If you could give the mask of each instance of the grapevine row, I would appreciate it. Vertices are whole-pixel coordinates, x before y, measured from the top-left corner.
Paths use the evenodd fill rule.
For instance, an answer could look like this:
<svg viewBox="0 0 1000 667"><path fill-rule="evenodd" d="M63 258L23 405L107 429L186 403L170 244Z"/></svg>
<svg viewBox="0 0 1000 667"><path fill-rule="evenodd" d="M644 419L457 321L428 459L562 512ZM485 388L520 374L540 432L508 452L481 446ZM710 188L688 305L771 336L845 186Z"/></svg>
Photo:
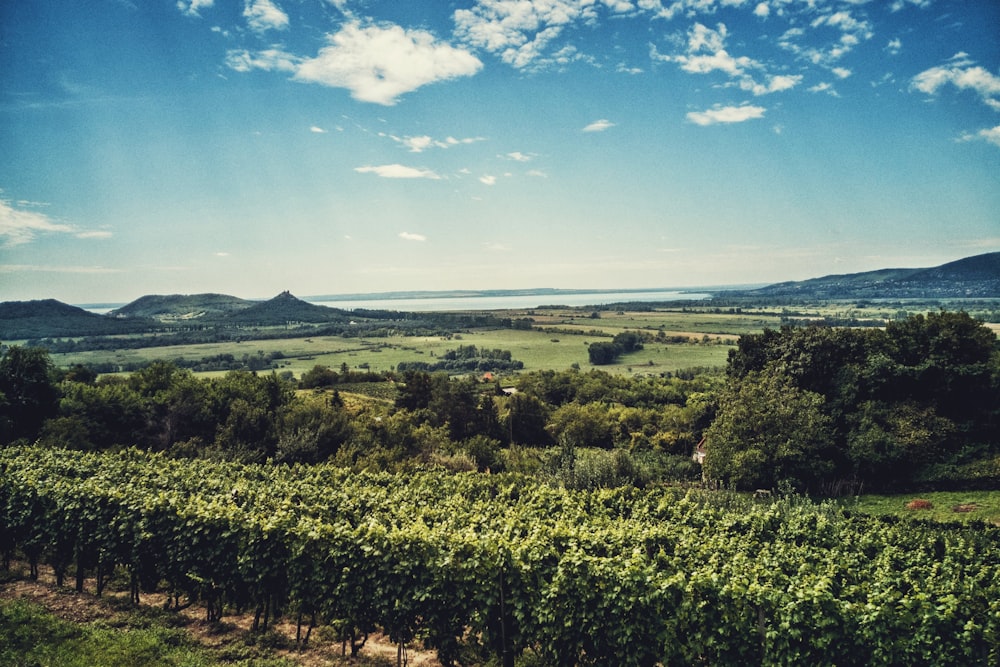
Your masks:
<svg viewBox="0 0 1000 667"><path fill-rule="evenodd" d="M367 633L380 628L395 642L423 641L447 664L483 662L492 658L507 666L527 652L552 665L761 664L879 664L974 665L1000 662L1000 531L991 527L942 526L847 515L837 507L790 500L766 504L679 491L623 489L586 492L556 489L517 476L438 473L360 475L328 466L256 466L171 459L134 450L100 455L30 447L0 451L0 541L5 555L52 567L58 578L96 573L99 592L115 567L127 571L135 601L146 591L165 590L177 603L199 601L211 620L237 609L253 611L257 629L266 629L278 614L293 614L304 626L331 625L357 645Z"/></svg>

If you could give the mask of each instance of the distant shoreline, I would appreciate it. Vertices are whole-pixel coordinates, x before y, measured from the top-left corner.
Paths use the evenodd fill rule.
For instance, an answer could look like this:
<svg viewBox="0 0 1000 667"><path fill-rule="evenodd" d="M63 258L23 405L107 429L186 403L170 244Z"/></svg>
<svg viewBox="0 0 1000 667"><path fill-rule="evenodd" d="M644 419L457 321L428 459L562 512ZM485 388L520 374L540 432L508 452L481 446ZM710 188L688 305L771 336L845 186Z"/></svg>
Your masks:
<svg viewBox="0 0 1000 667"><path fill-rule="evenodd" d="M643 288L609 289L532 288L528 289L466 290L428 290L316 295L300 297L304 301L321 305L337 302L351 303L376 302L473 300L482 299L509 299L542 297L547 298L592 296L596 297L609 296L665 295L682 300L710 299L714 292L735 289L749 289L756 286L734 286L695 288ZM92 312L103 313L125 306L130 302L94 302L74 305ZM509 306L514 307L536 307L543 304L539 302L528 306ZM254 301L263 301L267 299L248 299ZM624 299L637 301L646 299ZM589 305L580 303L575 305Z"/></svg>

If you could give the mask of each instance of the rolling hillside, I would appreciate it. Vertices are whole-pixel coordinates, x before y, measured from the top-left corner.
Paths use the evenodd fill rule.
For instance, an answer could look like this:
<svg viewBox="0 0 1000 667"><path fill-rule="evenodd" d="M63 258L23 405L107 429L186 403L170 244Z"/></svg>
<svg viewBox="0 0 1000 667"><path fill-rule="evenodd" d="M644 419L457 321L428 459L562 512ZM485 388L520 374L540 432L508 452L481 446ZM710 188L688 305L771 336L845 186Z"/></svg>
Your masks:
<svg viewBox="0 0 1000 667"><path fill-rule="evenodd" d="M222 316L250 308L255 302L226 295L209 293L193 295L146 295L118 309L111 311L109 315L115 317L144 317L167 321L189 320Z"/></svg>
<svg viewBox="0 0 1000 667"><path fill-rule="evenodd" d="M826 299L896 298L1000 298L1000 251L966 258L932 268L888 269L859 273L827 276L803 281L785 282L746 292L744 294L772 297L781 296Z"/></svg>

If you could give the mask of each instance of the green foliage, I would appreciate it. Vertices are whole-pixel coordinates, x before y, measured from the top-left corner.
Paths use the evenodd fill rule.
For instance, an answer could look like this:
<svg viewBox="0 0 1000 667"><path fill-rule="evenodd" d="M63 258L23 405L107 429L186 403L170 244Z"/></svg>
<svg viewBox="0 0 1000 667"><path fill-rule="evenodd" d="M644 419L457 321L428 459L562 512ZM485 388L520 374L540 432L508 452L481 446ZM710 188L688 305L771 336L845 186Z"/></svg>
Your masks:
<svg viewBox="0 0 1000 667"><path fill-rule="evenodd" d="M960 526L871 517L795 497L765 503L731 495L636 487L573 489L551 487L520 476L421 472L402 475L354 473L329 466L270 466L175 460L130 449L114 455L31 448L8 448L0 452L0 525L6 545L50 563L63 550L96 556L105 568L119 567L137 579L225 614L237 606L258 612L257 633L267 637L268 616L302 613L355 638L379 628L395 641L421 640L449 663L464 655L482 664L520 655L547 664L599 665L716 664L992 665L1000 661L1000 531L988 525ZM627 458L615 464L627 473ZM89 664L110 664L93 656Z"/></svg>
<svg viewBox="0 0 1000 667"><path fill-rule="evenodd" d="M710 445L704 464L705 476L737 488L752 489L790 488L800 490L816 487L832 469L829 455L824 451L829 447L830 435L829 418L822 412L823 398L818 393L798 389L786 376L764 373L750 372L723 392L719 402L719 414L705 434Z"/></svg>
<svg viewBox="0 0 1000 667"><path fill-rule="evenodd" d="M967 314L942 311L890 322L885 329L784 328L741 337L737 350L731 351L728 372L730 384L709 439L709 450L721 448L705 470L721 480L733 479L725 470L742 468L759 472L741 474L759 482L775 480L772 462L761 443L776 431L806 438L795 446L806 455L805 463L813 469L811 489L829 491L846 488L886 489L910 486L933 466L963 464L969 450L988 455L1000 453L1000 354L995 334ZM800 406L796 391L812 396L807 422L784 409L781 400L771 400L774 378L781 378L784 397ZM814 437L808 437L808 423L818 415L824 417ZM747 384L762 384L756 391Z"/></svg>
<svg viewBox="0 0 1000 667"><path fill-rule="evenodd" d="M0 357L0 443L21 440L34 441L45 420L56 413L58 393L55 383L55 371L47 351L43 349L12 346L5 349Z"/></svg>

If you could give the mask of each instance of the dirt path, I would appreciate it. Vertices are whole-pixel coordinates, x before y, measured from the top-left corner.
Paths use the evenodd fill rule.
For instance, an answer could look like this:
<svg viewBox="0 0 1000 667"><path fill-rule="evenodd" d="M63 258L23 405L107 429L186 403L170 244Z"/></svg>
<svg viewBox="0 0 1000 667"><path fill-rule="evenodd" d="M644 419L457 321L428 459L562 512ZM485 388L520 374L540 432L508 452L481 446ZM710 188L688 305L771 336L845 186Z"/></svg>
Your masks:
<svg viewBox="0 0 1000 667"><path fill-rule="evenodd" d="M90 623L103 620L110 622L132 610L126 592L106 591L102 598L96 597L94 580L85 581L85 592L79 594L71 587L57 587L51 571L43 567L36 582L22 576L0 584L0 598L29 600L43 607L55 616L74 623ZM396 665L397 647L382 635L373 635L368 639L358 660L341 656L341 643L323 637L317 630L313 630L307 650L295 650L296 625L293 618L280 620L273 628L274 632L285 638L283 644L293 648L275 648L274 654L291 660L305 667L338 667L343 665L380 667ZM205 610L202 606L194 605L176 612L168 612L177 616L169 625L179 625L197 644L216 650L246 646L246 641L253 619L252 614L224 616L222 623L210 623L205 620ZM411 646L406 651L408 667L442 667L434 653ZM150 611L164 608L166 596L162 594L142 594L141 607Z"/></svg>

